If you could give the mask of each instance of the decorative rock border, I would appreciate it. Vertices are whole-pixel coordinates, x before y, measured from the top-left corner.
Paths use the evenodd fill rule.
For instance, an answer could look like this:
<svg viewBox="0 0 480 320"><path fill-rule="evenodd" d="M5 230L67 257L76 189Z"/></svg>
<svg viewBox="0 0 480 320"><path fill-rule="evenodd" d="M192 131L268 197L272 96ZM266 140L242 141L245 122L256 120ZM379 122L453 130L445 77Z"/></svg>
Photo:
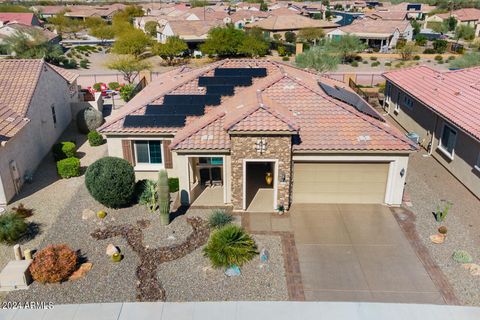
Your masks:
<svg viewBox="0 0 480 320"><path fill-rule="evenodd" d="M117 236L123 237L134 251L139 255L141 264L137 267L136 275L139 282L137 289L137 301L166 301L166 292L161 286L158 280L157 269L160 264L178 259L183 257L204 245L208 240L210 229L207 222L198 217L192 218L187 218L187 222L192 226L193 231L183 243L157 248L147 248L143 242L143 230L150 225L150 221L146 220L141 220L137 221L137 225L125 225L109 226L105 228L94 231L91 235L94 239L103 240Z"/></svg>

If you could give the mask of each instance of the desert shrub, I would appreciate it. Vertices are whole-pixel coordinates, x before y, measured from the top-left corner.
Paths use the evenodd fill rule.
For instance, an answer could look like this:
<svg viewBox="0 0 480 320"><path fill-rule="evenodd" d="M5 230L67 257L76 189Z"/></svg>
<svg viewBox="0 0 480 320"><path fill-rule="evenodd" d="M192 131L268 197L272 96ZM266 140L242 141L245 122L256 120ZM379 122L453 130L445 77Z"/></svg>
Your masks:
<svg viewBox="0 0 480 320"><path fill-rule="evenodd" d="M111 90L116 90L120 88L120 84L117 82L112 82L108 83L108 88Z"/></svg>
<svg viewBox="0 0 480 320"><path fill-rule="evenodd" d="M473 260L472 256L466 251L464 250L455 250L452 256L452 259L457 262L460 263L471 263Z"/></svg>
<svg viewBox="0 0 480 320"><path fill-rule="evenodd" d="M103 124L104 120L103 114L99 111L91 107L82 110L78 113L77 118L77 124L78 128L81 133L87 134L91 131L94 131Z"/></svg>
<svg viewBox="0 0 480 320"><path fill-rule="evenodd" d="M154 211L158 208L158 199L157 192L156 187L157 189L157 185L156 181L150 180L143 180L142 183L143 183L142 190L139 197L139 204L146 206L148 210L153 212Z"/></svg>
<svg viewBox="0 0 480 320"><path fill-rule="evenodd" d="M52 147L52 152L55 160L57 161L76 156L76 147L75 143L71 142L61 142L56 144Z"/></svg>
<svg viewBox="0 0 480 320"><path fill-rule="evenodd" d="M434 60L439 61L443 60L443 57L440 55L436 55L434 58Z"/></svg>
<svg viewBox="0 0 480 320"><path fill-rule="evenodd" d="M372 67L376 67L380 65L380 62L379 61L375 61L371 63L371 65Z"/></svg>
<svg viewBox="0 0 480 320"><path fill-rule="evenodd" d="M379 59L377 57L373 56L369 58L371 59L369 60L373 61L377 61Z"/></svg>
<svg viewBox="0 0 480 320"><path fill-rule="evenodd" d="M285 57L282 57L282 61L288 61L291 59L287 56L283 56Z"/></svg>
<svg viewBox="0 0 480 320"><path fill-rule="evenodd" d="M426 54L432 54L436 53L436 50L432 48L428 48L424 50L423 53Z"/></svg>
<svg viewBox="0 0 480 320"><path fill-rule="evenodd" d="M211 228L219 228L224 226L232 222L233 220L233 216L222 209L214 209L209 217L208 221Z"/></svg>
<svg viewBox="0 0 480 320"><path fill-rule="evenodd" d="M23 218L27 218L32 216L33 214L34 209L28 208L25 207L23 203L20 203L17 207L13 207L12 209L14 213Z"/></svg>
<svg viewBox="0 0 480 320"><path fill-rule="evenodd" d="M136 94L135 89L135 87L131 84L127 84L120 89L120 97L126 102L130 101L135 95Z"/></svg>
<svg viewBox="0 0 480 320"><path fill-rule="evenodd" d="M444 64L444 62L445 61L441 60L436 63L440 64Z"/></svg>
<svg viewBox="0 0 480 320"><path fill-rule="evenodd" d="M132 165L124 159L113 157L105 157L98 160L88 167L85 178L86 187L94 199L106 206L112 208L116 208L123 207L131 203L135 185L135 175Z"/></svg>
<svg viewBox="0 0 480 320"><path fill-rule="evenodd" d="M422 58L418 55L415 55L413 58L413 60L417 60L417 61L421 59Z"/></svg>
<svg viewBox="0 0 480 320"><path fill-rule="evenodd" d="M87 64L89 64L89 60L85 59L83 59L79 62L81 63L79 64L81 68L88 69L89 65Z"/></svg>
<svg viewBox="0 0 480 320"><path fill-rule="evenodd" d="M449 56L447 60L450 61L454 60L457 58L454 56Z"/></svg>
<svg viewBox="0 0 480 320"><path fill-rule="evenodd" d="M27 230L27 224L24 219L24 218L19 215L15 213L8 213L0 215L0 243L13 244L24 235Z"/></svg>
<svg viewBox="0 0 480 320"><path fill-rule="evenodd" d="M350 65L353 67L358 67L359 65L357 61L352 61Z"/></svg>
<svg viewBox="0 0 480 320"><path fill-rule="evenodd" d="M66 178L76 177L80 175L80 161L78 158L74 157L70 157L65 159L57 161L57 172L59 176L65 179Z"/></svg>
<svg viewBox="0 0 480 320"><path fill-rule="evenodd" d="M391 62L387 62L386 61L385 66L389 67L393 64Z"/></svg>
<svg viewBox="0 0 480 320"><path fill-rule="evenodd" d="M359 55L355 55L357 56L354 56L353 60L359 62L363 61L363 58Z"/></svg>
<svg viewBox="0 0 480 320"><path fill-rule="evenodd" d="M179 189L179 179L177 178L168 178L169 190L170 193L177 192Z"/></svg>
<svg viewBox="0 0 480 320"><path fill-rule="evenodd" d="M103 144L104 142L103 136L101 134L94 130L95 131L90 131L87 136L90 146L99 146Z"/></svg>
<svg viewBox="0 0 480 320"><path fill-rule="evenodd" d="M36 254L32 263L29 269L34 280L43 283L52 283L61 282L67 280L71 274L75 271L77 264L77 254L66 245L52 245L47 247Z"/></svg>
<svg viewBox="0 0 480 320"><path fill-rule="evenodd" d="M231 224L232 225L227 225L213 232L210 237L207 245L204 249L204 255L210 259L212 266L217 268L222 267L229 267L233 265L241 266L252 259L258 253L255 241L239 226Z"/></svg>
<svg viewBox="0 0 480 320"><path fill-rule="evenodd" d="M102 83L96 83L93 85L93 89L97 91L100 91L101 89L101 87Z"/></svg>

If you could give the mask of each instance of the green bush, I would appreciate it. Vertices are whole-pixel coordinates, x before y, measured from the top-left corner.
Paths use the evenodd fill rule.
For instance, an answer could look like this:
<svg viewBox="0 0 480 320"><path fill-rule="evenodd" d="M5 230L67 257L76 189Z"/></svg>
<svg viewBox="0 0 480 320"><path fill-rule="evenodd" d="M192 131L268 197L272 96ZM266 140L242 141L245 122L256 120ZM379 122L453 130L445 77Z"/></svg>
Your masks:
<svg viewBox="0 0 480 320"><path fill-rule="evenodd" d="M86 69L88 69L89 65L89 60L85 59L82 59L80 62L80 67Z"/></svg>
<svg viewBox="0 0 480 320"><path fill-rule="evenodd" d="M93 85L93 89L97 91L100 91L101 89L101 87L102 83L96 83Z"/></svg>
<svg viewBox="0 0 480 320"><path fill-rule="evenodd" d="M75 143L71 142L62 142L55 144L52 148L52 152L55 160L57 161L62 160L66 158L75 157L76 153L76 147Z"/></svg>
<svg viewBox="0 0 480 320"><path fill-rule="evenodd" d="M380 62L379 61L375 61L371 63L371 65L372 67L376 67L380 65Z"/></svg>
<svg viewBox="0 0 480 320"><path fill-rule="evenodd" d="M57 171L60 177L65 178L67 178L76 177L80 175L80 160L74 157L70 157L65 159L57 161Z"/></svg>
<svg viewBox="0 0 480 320"><path fill-rule="evenodd" d="M229 267L233 265L241 266L255 257L258 253L255 241L239 226L231 224L232 225L227 225L213 232L210 237L207 245L204 249L204 255L210 259L212 266L217 268L222 267Z"/></svg>
<svg viewBox="0 0 480 320"><path fill-rule="evenodd" d="M386 61L385 66L389 67L393 64L391 62L387 62Z"/></svg>
<svg viewBox="0 0 480 320"><path fill-rule="evenodd" d="M283 56L285 57L282 57L282 61L288 61L291 59L287 56Z"/></svg>
<svg viewBox="0 0 480 320"><path fill-rule="evenodd" d="M359 65L357 61L352 61L351 64L352 67L358 67Z"/></svg>
<svg viewBox="0 0 480 320"><path fill-rule="evenodd" d="M428 48L424 50L423 53L426 54L432 54L436 53L436 50L431 48Z"/></svg>
<svg viewBox="0 0 480 320"><path fill-rule="evenodd" d="M88 167L85 177L85 181L87 189L94 199L106 206L112 208L117 208L126 206L131 204L133 196L135 184L135 174L132 165L124 159L113 157L105 157L98 160Z"/></svg>
<svg viewBox="0 0 480 320"><path fill-rule="evenodd" d="M215 209L209 217L208 221L211 228L220 228L226 225L231 223L233 220L233 216L222 209Z"/></svg>
<svg viewBox="0 0 480 320"><path fill-rule="evenodd" d="M0 216L0 243L13 244L25 234L27 230L27 224L23 218L17 214L13 213L7 213Z"/></svg>
<svg viewBox="0 0 480 320"><path fill-rule="evenodd" d="M81 133L87 134L91 131L94 131L103 124L104 120L103 114L97 110L92 107L87 108L82 110L78 113L77 118L77 124L78 128Z"/></svg>
<svg viewBox="0 0 480 320"><path fill-rule="evenodd" d="M111 90L116 90L120 88L120 84L117 82L112 82L108 83L108 88Z"/></svg>
<svg viewBox="0 0 480 320"><path fill-rule="evenodd" d="M440 55L436 55L434 58L434 60L438 61L443 60L443 57Z"/></svg>
<svg viewBox="0 0 480 320"><path fill-rule="evenodd" d="M103 144L104 142L103 136L99 133L96 131L90 131L87 136L90 146L99 146Z"/></svg>
<svg viewBox="0 0 480 320"><path fill-rule="evenodd" d="M157 186L157 182L152 180L144 180L142 181L143 185L141 186L142 190L140 194L138 202L142 205L146 206L148 210L153 212L154 211L158 209L158 203Z"/></svg>
<svg viewBox="0 0 480 320"><path fill-rule="evenodd" d="M466 251L464 250L457 250L453 252L452 258L453 260L459 263L471 263L473 260L472 256Z"/></svg>
<svg viewBox="0 0 480 320"><path fill-rule="evenodd" d="M177 192L179 189L179 179L177 178L169 178L168 180L169 188L169 192L172 193Z"/></svg>
<svg viewBox="0 0 480 320"><path fill-rule="evenodd" d="M417 61L421 59L422 58L418 55L415 55L413 58L413 60L417 60Z"/></svg>
<svg viewBox="0 0 480 320"><path fill-rule="evenodd" d="M373 56L369 58L371 59L369 60L373 61L377 61L379 59L377 57Z"/></svg>
<svg viewBox="0 0 480 320"><path fill-rule="evenodd" d="M365 60L361 62L364 64L368 64L368 61Z"/></svg>
<svg viewBox="0 0 480 320"><path fill-rule="evenodd" d="M120 97L126 102L130 101L135 95L135 88L133 85L129 84L127 84L120 89Z"/></svg>

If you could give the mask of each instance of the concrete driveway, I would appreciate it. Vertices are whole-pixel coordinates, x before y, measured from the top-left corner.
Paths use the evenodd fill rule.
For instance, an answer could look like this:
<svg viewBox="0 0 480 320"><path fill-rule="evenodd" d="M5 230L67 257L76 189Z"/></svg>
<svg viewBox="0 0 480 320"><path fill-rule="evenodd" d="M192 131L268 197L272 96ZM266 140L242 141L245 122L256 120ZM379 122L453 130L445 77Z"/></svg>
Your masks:
<svg viewBox="0 0 480 320"><path fill-rule="evenodd" d="M291 222L293 228L306 300L341 301L366 301L444 304L443 299L407 240L388 207L377 205L318 205L294 204L291 209Z"/></svg>

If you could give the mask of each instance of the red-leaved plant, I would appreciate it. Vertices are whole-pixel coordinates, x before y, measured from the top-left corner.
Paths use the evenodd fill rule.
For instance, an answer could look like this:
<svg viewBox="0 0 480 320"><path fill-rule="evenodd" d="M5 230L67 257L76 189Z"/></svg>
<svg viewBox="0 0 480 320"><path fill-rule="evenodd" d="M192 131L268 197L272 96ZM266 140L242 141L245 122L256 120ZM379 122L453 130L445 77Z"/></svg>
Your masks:
<svg viewBox="0 0 480 320"><path fill-rule="evenodd" d="M36 254L32 263L30 266L30 271L33 279L42 283L52 283L61 282L67 280L71 274L75 271L77 264L77 254L66 245L62 244L63 245L50 245Z"/></svg>

